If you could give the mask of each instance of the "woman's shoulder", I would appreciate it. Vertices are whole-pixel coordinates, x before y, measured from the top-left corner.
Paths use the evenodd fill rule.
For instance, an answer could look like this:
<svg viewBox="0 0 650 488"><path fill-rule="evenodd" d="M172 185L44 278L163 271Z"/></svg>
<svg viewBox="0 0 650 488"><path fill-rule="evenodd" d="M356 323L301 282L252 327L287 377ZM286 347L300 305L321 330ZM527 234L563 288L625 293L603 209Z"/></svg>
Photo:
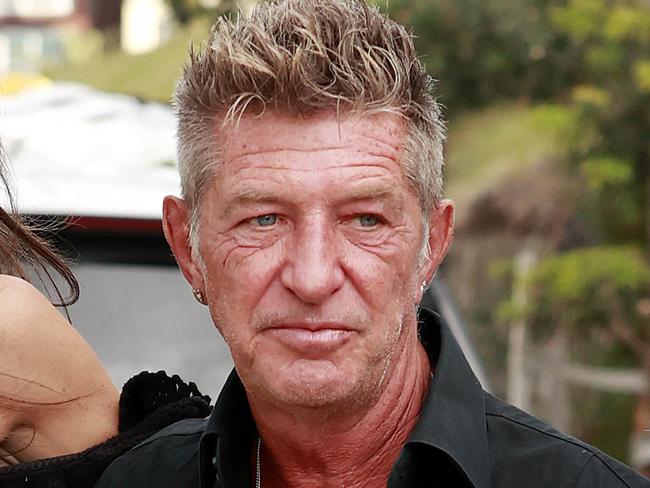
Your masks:
<svg viewBox="0 0 650 488"><path fill-rule="evenodd" d="M16 277L11 275L0 274L0 293L18 292L23 293L29 293L38 292L35 287L28 282L21 278ZM0 300L2 297L0 294Z"/></svg>
<svg viewBox="0 0 650 488"><path fill-rule="evenodd" d="M53 322L56 329L62 329L61 321L65 321L43 295L30 283L17 277L6 275L0 275L0 351L8 354L25 340L34 339L37 334L45 329L46 323Z"/></svg>
<svg viewBox="0 0 650 488"><path fill-rule="evenodd" d="M77 333L42 293L27 281L9 275L0 275L0 349L3 353L3 363L7 363L5 354L17 354L24 356L40 353L50 354L47 349L55 342L63 340L67 342L77 342Z"/></svg>
<svg viewBox="0 0 650 488"><path fill-rule="evenodd" d="M0 418L3 405L16 413L14 421L24 417L47 438L63 441L61 445L52 445L50 454L49 447L44 445L41 457L75 451L101 441L116 432L118 394L93 350L76 330L34 286L21 279L0 275L0 394ZM77 439L66 439L70 425L86 425L88 430L77 434Z"/></svg>
<svg viewBox="0 0 650 488"><path fill-rule="evenodd" d="M11 317L22 322L44 313L50 315L56 314L59 315L55 308L49 301L37 288L27 281L14 276L0 274L0 316L6 326L11 325L5 321Z"/></svg>
<svg viewBox="0 0 650 488"><path fill-rule="evenodd" d="M58 391L68 391L71 386L82 386L89 379L92 383L108 381L108 378L95 353L77 331L49 301L42 293L29 283L21 279L5 275L0 275L0 355L3 359L0 368L0 373L28 378L31 372L42 378L51 379L50 387Z"/></svg>

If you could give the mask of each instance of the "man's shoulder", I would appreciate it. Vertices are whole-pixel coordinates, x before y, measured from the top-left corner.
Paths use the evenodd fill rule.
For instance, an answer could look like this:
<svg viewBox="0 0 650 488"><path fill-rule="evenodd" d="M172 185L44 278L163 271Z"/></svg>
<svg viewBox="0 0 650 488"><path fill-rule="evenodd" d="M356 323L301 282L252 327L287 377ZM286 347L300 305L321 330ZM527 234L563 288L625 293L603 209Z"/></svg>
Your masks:
<svg viewBox="0 0 650 488"><path fill-rule="evenodd" d="M148 438L114 461L106 470L95 487L101 488L116 487L170 486L179 487L195 487L199 485L199 474L198 451L199 441L206 427L207 419L189 419L180 421L165 428Z"/></svg>
<svg viewBox="0 0 650 488"><path fill-rule="evenodd" d="M556 430L544 422L486 393L486 412L491 468L494 486L534 486L530 484L534 479L539 486L576 487L611 487L650 488L650 482L628 467L590 445ZM518 466L518 470L511 470L512 466Z"/></svg>

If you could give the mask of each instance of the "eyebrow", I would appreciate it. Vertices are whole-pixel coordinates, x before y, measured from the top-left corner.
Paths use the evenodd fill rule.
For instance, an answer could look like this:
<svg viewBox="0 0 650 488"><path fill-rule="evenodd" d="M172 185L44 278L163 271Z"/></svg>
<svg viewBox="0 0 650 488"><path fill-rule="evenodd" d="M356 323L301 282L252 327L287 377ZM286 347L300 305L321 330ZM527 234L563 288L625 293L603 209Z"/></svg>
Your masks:
<svg viewBox="0 0 650 488"><path fill-rule="evenodd" d="M282 201L281 199L275 195L263 189L255 188L246 188L227 198L227 202L222 212L223 216L229 217L237 208L262 204L276 204Z"/></svg>
<svg viewBox="0 0 650 488"><path fill-rule="evenodd" d="M392 201L397 204L400 205L403 200L401 194L392 187L382 183L378 184L359 184L336 195L335 199L340 202L348 203L372 200ZM233 214L238 208L257 205L282 203L284 199L271 192L263 188L253 188L249 187L238 191L231 196L227 197L227 202L222 212L223 216L227 217Z"/></svg>
<svg viewBox="0 0 650 488"><path fill-rule="evenodd" d="M401 195L392 187L382 184L371 184L369 185L359 185L354 187L350 190L343 192L341 200L346 201L357 201L374 199L383 200L394 200L401 201Z"/></svg>

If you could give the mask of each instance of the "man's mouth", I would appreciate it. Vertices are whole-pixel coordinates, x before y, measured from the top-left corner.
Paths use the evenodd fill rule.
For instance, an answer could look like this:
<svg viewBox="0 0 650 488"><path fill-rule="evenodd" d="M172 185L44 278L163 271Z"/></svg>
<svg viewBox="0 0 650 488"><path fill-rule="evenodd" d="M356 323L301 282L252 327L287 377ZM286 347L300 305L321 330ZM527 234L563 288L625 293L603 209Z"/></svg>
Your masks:
<svg viewBox="0 0 650 488"><path fill-rule="evenodd" d="M310 322L306 323L297 323L277 324L265 330L264 334L281 343L286 347L307 358L318 358L333 352L340 348L353 337L356 332L346 325L338 323L320 322Z"/></svg>

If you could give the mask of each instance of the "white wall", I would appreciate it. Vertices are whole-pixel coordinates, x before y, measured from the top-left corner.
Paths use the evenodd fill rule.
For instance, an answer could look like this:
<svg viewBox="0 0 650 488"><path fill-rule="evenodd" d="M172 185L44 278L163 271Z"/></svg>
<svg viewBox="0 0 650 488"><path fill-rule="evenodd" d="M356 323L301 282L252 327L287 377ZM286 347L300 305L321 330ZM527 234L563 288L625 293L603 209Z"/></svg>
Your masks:
<svg viewBox="0 0 650 488"><path fill-rule="evenodd" d="M168 40L172 32L173 18L170 10L163 0L124 0L122 7L121 36L121 45L123 50L130 54L142 54L154 50Z"/></svg>
<svg viewBox="0 0 650 488"><path fill-rule="evenodd" d="M74 0L0 0L0 16L12 16L28 18L50 18L65 17L71 15L74 11Z"/></svg>

